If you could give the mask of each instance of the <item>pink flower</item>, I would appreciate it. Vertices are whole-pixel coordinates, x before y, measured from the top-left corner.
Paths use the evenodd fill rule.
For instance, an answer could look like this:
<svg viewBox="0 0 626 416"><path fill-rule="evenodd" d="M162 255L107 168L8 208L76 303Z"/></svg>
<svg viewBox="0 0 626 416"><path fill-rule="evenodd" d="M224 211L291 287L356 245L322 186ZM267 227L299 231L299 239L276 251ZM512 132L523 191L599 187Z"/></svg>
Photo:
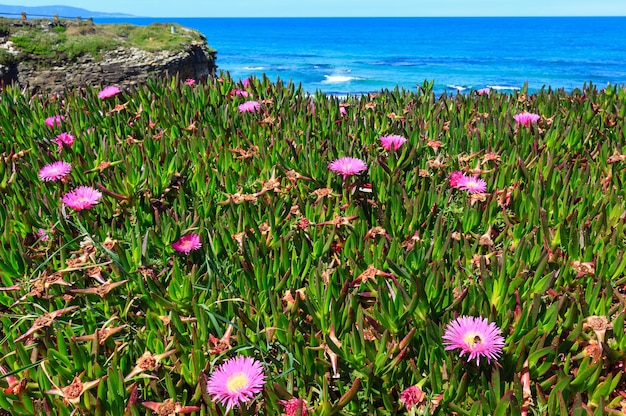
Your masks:
<svg viewBox="0 0 626 416"><path fill-rule="evenodd" d="M244 88L248 88L250 86L250 82L251 82L249 78L247 78L242 81L242 84Z"/></svg>
<svg viewBox="0 0 626 416"><path fill-rule="evenodd" d="M44 181L54 181L59 180L63 178L69 174L71 170L71 164L63 161L58 161L46 165L42 168L40 170L38 174L39 178Z"/></svg>
<svg viewBox="0 0 626 416"><path fill-rule="evenodd" d="M46 230L39 228L36 233L37 237L43 242L48 241L50 237Z"/></svg>
<svg viewBox="0 0 626 416"><path fill-rule="evenodd" d="M383 136L379 138L384 149L389 150L393 149L394 150L398 150L400 146L406 142L407 140L405 137L397 135L390 135L386 136Z"/></svg>
<svg viewBox="0 0 626 416"><path fill-rule="evenodd" d="M459 186L459 182L462 178L466 176L462 171L455 171L450 174L449 181L450 188L451 187L456 188Z"/></svg>
<svg viewBox="0 0 626 416"><path fill-rule="evenodd" d="M45 119L45 124L49 126L50 127L60 126L61 125L61 121L65 118L63 115L55 115L57 116L52 116Z"/></svg>
<svg viewBox="0 0 626 416"><path fill-rule="evenodd" d="M289 400L279 400L280 404L285 407L285 414L288 416L295 416L300 408L300 416L308 416L309 412L307 406L307 404L305 400L301 398L295 398L295 397Z"/></svg>
<svg viewBox="0 0 626 416"><path fill-rule="evenodd" d="M476 91L478 95L489 95L490 91L490 88L485 88L479 89Z"/></svg>
<svg viewBox="0 0 626 416"><path fill-rule="evenodd" d="M98 93L98 98L103 99L109 98L113 97L121 92L119 88L116 86L108 86L104 88Z"/></svg>
<svg viewBox="0 0 626 416"><path fill-rule="evenodd" d="M251 95L249 92L239 89L235 89L231 91L231 96L236 96L247 97Z"/></svg>
<svg viewBox="0 0 626 416"><path fill-rule="evenodd" d="M177 251L181 253L188 254L190 253L190 251L199 249L202 246L199 235L195 234L191 234L186 236L181 237L179 240L172 244L172 247Z"/></svg>
<svg viewBox="0 0 626 416"><path fill-rule="evenodd" d="M342 117L346 116L347 112L346 108L344 106L340 106L339 109L339 113L341 118Z"/></svg>
<svg viewBox="0 0 626 416"><path fill-rule="evenodd" d="M486 181L482 179L477 176L465 176L465 175L458 179L457 186L460 189L465 190L472 194L485 192L487 187Z"/></svg>
<svg viewBox="0 0 626 416"><path fill-rule="evenodd" d="M521 124L525 126L529 126L531 123L535 123L540 119L540 115L533 113L525 112L521 112L523 113L515 114L514 118L518 124Z"/></svg>
<svg viewBox="0 0 626 416"><path fill-rule="evenodd" d="M208 381L207 388L207 392L213 396L212 402L219 402L223 405L226 405L226 412L244 402L251 400L255 395L261 391L265 382L262 365L257 361L250 357L238 356L228 360L216 369L212 373Z"/></svg>
<svg viewBox="0 0 626 416"><path fill-rule="evenodd" d="M340 174L344 177L344 181L350 175L358 174L363 171L367 170L367 165L361 159L349 157L342 157L338 159L331 162L328 167L332 171L336 172Z"/></svg>
<svg viewBox="0 0 626 416"><path fill-rule="evenodd" d="M65 132L55 136L57 137L53 140L58 146L58 150L59 150L64 146L62 145L66 145L70 147L72 146L75 140L74 136L66 132Z"/></svg>
<svg viewBox="0 0 626 416"><path fill-rule="evenodd" d="M400 395L400 403L404 405L407 410L411 410L414 405L417 405L423 401L426 397L426 396L422 389L418 385L414 385L405 389Z"/></svg>
<svg viewBox="0 0 626 416"><path fill-rule="evenodd" d="M66 205L78 211L90 208L97 204L102 197L102 194L98 191L91 187L85 186L81 186L65 194L62 198L62 202Z"/></svg>
<svg viewBox="0 0 626 416"><path fill-rule="evenodd" d="M497 360L501 354L506 340L501 336L501 330L497 327L495 323L489 323L487 319L480 317L472 317L462 316L447 325L444 331L443 342L446 350L461 349L461 356L468 352L468 362L475 358L478 366L480 357L486 357L489 364L492 359Z"/></svg>
<svg viewBox="0 0 626 416"><path fill-rule="evenodd" d="M185 84L189 86L194 86L196 83L195 79L189 78L188 77L185 81Z"/></svg>
<svg viewBox="0 0 626 416"><path fill-rule="evenodd" d="M257 111L260 107L260 103L256 101L248 101L238 106L238 110L240 113L243 112L253 112Z"/></svg>

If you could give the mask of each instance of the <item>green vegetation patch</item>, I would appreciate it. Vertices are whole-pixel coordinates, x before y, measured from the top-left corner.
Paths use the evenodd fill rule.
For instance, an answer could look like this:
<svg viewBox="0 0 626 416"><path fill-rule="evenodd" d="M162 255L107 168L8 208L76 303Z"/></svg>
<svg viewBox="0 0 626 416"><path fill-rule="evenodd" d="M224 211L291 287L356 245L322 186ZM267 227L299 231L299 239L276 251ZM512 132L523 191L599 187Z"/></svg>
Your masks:
<svg viewBox="0 0 626 416"><path fill-rule="evenodd" d="M148 26L138 27L131 31L128 36L129 43L142 49L149 50L160 50L164 49L177 50L181 49L192 40L200 41L202 39L192 35L198 33L183 29L180 25L156 23ZM172 33L172 27L174 27L174 33Z"/></svg>
<svg viewBox="0 0 626 416"><path fill-rule="evenodd" d="M137 26L129 24L95 24L90 21L52 20L41 19L25 21L18 21L7 19L0 19L0 32L4 32L19 50L18 60L26 56L30 59L42 64L67 60L72 61L83 55L90 55L97 59L105 52L120 46L136 47L140 49L149 51L164 50L181 50L192 42L205 42L206 38L199 32L185 28L177 24L156 23L148 26ZM9 63L7 56L0 56L0 63Z"/></svg>
<svg viewBox="0 0 626 416"><path fill-rule="evenodd" d="M224 73L204 81L159 78L135 89L72 90L60 95L34 95L11 87L0 93L0 408L13 415L141 415L145 414L234 415L622 415L625 386L626 225L626 88L611 86L601 90L589 85L571 92L544 89L536 93L485 91L436 96L428 82L411 91L397 90L339 98L307 93L297 86L258 78L239 83Z"/></svg>
<svg viewBox="0 0 626 416"><path fill-rule="evenodd" d="M18 62L18 57L4 49L0 49L0 65L10 65L14 64Z"/></svg>

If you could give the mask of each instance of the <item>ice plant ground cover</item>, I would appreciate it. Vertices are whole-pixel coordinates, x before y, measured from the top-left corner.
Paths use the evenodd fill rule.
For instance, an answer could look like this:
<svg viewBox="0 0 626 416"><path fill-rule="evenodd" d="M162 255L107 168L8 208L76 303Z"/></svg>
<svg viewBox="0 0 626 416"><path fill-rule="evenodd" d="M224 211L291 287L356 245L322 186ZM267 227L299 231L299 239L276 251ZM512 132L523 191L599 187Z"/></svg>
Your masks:
<svg viewBox="0 0 626 416"><path fill-rule="evenodd" d="M225 74L190 87L180 79L156 80L101 101L97 89L68 91L60 96L30 95L9 87L0 93L0 322L0 407L15 415L226 414L246 414L373 415L418 414L620 414L626 403L625 269L626 89L586 86L572 92L552 91L435 96L428 82L413 91L396 90L339 99L321 94L310 96L294 85L260 79L237 82ZM256 363L254 377L234 369L226 379L226 391L246 397L220 395L208 382L235 357L248 357ZM366 167L345 178L328 167L342 156L361 160ZM40 168L62 160L72 168L60 181L40 180ZM90 189L80 211L62 202L75 189ZM393 135L408 139L396 151L381 147L380 137ZM247 92L262 104L256 112L238 112L247 99L236 90ZM487 185L471 193L458 186L463 177L480 179ZM461 317L485 324L445 334ZM528 126L517 123L514 116L526 111L542 117ZM73 145L59 148L54 139L62 131L74 136ZM175 248L193 236L183 253ZM58 116L59 124L47 125L47 118Z"/></svg>

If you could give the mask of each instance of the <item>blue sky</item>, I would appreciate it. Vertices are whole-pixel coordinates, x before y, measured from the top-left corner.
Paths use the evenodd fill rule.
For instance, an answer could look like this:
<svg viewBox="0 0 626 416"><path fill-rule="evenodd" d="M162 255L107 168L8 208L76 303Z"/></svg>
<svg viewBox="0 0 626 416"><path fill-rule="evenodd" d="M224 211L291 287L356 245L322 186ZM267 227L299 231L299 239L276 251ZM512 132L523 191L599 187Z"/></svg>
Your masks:
<svg viewBox="0 0 626 416"><path fill-rule="evenodd" d="M139 16L162 17L260 17L264 16L281 17L308 16L626 16L626 0L383 0L213 0L187 0L165 1L143 0L117 0L97 1L75 0L0 0L0 4L28 6L63 5L83 8L94 11L127 13Z"/></svg>

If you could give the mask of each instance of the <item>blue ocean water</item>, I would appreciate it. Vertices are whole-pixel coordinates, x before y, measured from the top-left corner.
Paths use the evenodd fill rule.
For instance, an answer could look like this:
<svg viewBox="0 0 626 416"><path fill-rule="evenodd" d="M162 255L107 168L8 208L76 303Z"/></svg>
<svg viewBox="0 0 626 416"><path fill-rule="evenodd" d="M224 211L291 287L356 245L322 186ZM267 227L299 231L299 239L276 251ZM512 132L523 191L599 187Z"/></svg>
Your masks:
<svg viewBox="0 0 626 416"><path fill-rule="evenodd" d="M414 89L426 80L434 81L437 92L467 91L487 87L503 90L521 89L526 82L530 91L546 86L571 90L592 82L601 88L609 84L626 84L626 17L492 17L488 18L150 18L94 19L96 23L125 22L142 25L158 22L175 22L198 30L206 36L209 44L218 51L218 69L227 71L236 79L265 74L271 79L291 80L311 92L317 90L340 95L372 92L397 87Z"/></svg>

